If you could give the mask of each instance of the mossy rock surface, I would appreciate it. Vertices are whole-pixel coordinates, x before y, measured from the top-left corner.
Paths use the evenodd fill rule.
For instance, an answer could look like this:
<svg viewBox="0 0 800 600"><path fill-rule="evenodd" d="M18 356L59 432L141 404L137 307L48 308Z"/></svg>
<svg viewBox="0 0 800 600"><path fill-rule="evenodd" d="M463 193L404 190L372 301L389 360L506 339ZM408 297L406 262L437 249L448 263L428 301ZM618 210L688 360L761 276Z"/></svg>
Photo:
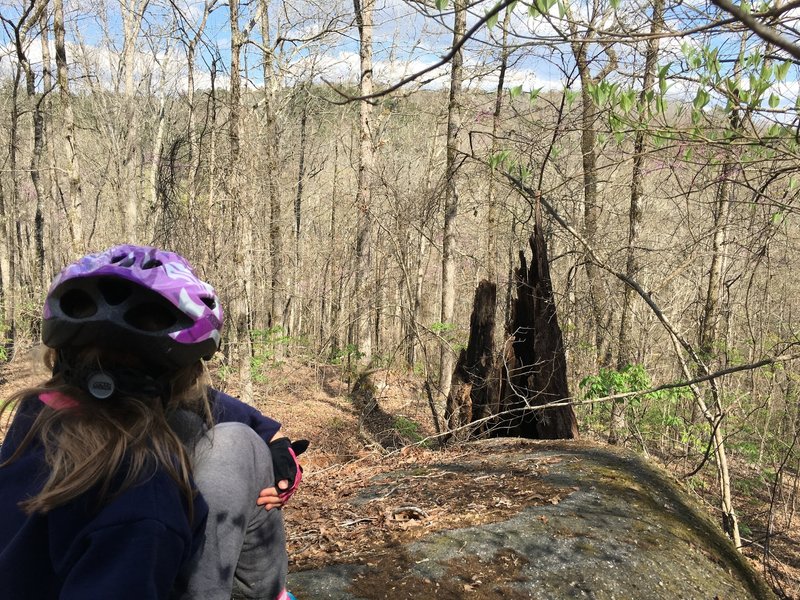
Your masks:
<svg viewBox="0 0 800 600"><path fill-rule="evenodd" d="M660 469L630 453L583 442L543 442L512 440L493 440L471 444L457 460L439 462L425 468L423 496L438 497L448 514L466 513L487 505L513 480L515 502L493 518L471 520L479 524L448 529L423 528L382 548L372 548L357 560L289 574L289 589L301 600L332 598L370 599L387 598L531 598L549 600L565 598L697 600L772 599L776 597L703 510ZM353 511L411 475L407 470L382 475L352 499ZM435 476L437 471L472 481L475 485L455 484L452 478Z"/></svg>

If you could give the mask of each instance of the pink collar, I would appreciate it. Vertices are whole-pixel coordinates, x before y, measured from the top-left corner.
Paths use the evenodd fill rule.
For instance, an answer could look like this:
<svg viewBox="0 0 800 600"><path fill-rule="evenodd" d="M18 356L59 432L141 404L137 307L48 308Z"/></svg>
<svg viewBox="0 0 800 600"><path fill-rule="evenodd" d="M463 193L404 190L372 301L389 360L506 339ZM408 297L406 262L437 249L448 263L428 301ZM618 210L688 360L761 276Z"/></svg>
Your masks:
<svg viewBox="0 0 800 600"><path fill-rule="evenodd" d="M51 392L44 392L39 395L39 398L42 402L55 410L59 410L67 408L74 408L78 406L78 402L76 400L57 391L53 391Z"/></svg>

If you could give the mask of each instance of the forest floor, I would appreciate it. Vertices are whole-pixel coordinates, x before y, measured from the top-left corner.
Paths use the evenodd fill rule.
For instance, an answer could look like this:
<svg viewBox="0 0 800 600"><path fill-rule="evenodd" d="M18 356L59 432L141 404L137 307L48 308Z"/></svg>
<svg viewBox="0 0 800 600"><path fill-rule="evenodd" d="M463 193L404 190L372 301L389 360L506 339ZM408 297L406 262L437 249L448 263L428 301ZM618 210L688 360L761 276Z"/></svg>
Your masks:
<svg viewBox="0 0 800 600"><path fill-rule="evenodd" d="M305 470L303 486L285 509L290 557L290 570L299 571L351 560L402 540L412 539L420 523L420 511L425 513L426 531L475 525L497 519L504 511L513 512L517 494L531 494L531 490L514 486L513 475L503 483L504 499L494 502L498 481L467 478L438 487L436 499L417 497L416 481L432 476L426 467L442 459L444 451L451 462L466 450L456 446L437 451L435 437L418 445L413 443L435 436L428 399L420 378L379 369L369 375L367 388L354 389L354 383L340 367L328 365L311 366L294 361L272 366L263 377L254 382L254 404L266 414L282 422L284 433L293 439L309 439L312 445L302 459ZM738 485L735 506L741 522L747 525L743 538L751 542L744 551L755 568L762 572L781 598L800 600L800 515L793 515L785 504L770 505L773 490L764 484ZM22 357L0 370L0 397L7 398L11 393L41 381L42 374L33 357ZM353 497L379 475L400 469L409 471L409 483L389 489L382 496L353 510ZM718 514L713 481L713 467L707 466L707 483L689 489L706 507L713 518ZM749 482L763 481L751 466L731 456L733 475ZM215 386L236 396L238 389L235 381L221 379L219 370L214 372ZM769 554L764 551L764 532L771 517L775 533L768 542ZM548 501L546 491L542 490L542 501ZM794 520L795 526L787 527L786 522Z"/></svg>

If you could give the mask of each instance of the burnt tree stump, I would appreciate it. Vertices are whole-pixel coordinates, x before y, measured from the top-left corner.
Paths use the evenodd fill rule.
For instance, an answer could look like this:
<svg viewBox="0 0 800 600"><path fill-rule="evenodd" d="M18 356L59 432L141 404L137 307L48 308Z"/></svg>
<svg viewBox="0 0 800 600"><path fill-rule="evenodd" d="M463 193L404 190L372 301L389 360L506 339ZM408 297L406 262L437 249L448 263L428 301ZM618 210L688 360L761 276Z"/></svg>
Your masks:
<svg viewBox="0 0 800 600"><path fill-rule="evenodd" d="M515 272L516 296L512 304L507 334L509 341L505 361L501 404L506 411L513 410L512 416L502 423L503 434L535 439L567 439L577 437L577 421L571 405L542 409L530 408L569 398L563 337L558 322L550 275L547 247L542 230L540 207L537 203L534 230L528 242L533 254L530 266L526 265L525 253L520 250L520 266Z"/></svg>
<svg viewBox="0 0 800 600"><path fill-rule="evenodd" d="M451 390L447 400L445 415L448 429L453 432L458 430L460 438L479 436L488 430L488 422L481 421L485 417L493 414L492 409L496 407L499 390L499 383L496 378L494 339L496 303L496 284L483 279L476 289L470 323L470 333L467 347L461 351L453 373ZM477 422L474 428L467 428L468 424Z"/></svg>
<svg viewBox="0 0 800 600"><path fill-rule="evenodd" d="M537 205L534 231L529 240L533 256L529 267L524 252L520 252L520 266L514 273L515 293L501 358L496 355L494 340L496 304L496 285L486 280L480 282L475 293L468 346L461 351L453 374L451 390L447 400L445 415L448 430L458 439L511 436L539 439L567 439L577 437L577 423L572 406L537 408L549 403L569 398L563 340L557 317L550 276L546 243L542 232L540 211Z"/></svg>

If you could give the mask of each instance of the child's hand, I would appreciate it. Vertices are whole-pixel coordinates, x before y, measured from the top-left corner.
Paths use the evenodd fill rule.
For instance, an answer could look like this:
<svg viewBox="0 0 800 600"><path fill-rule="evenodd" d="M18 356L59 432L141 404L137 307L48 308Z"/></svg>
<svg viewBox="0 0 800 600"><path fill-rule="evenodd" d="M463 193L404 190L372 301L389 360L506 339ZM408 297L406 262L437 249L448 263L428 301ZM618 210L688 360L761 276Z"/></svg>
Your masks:
<svg viewBox="0 0 800 600"><path fill-rule="evenodd" d="M302 478L302 469L296 457L303 453L310 443L306 440L299 440L292 443L286 436L272 440L269 444L273 462L273 470L277 483L274 489L278 495L282 505L286 503L296 490ZM271 498L271 493L266 497Z"/></svg>
<svg viewBox="0 0 800 600"><path fill-rule="evenodd" d="M260 506L264 506L265 510L270 510L274 508L281 508L284 503L279 494L279 490L275 487L264 488L260 493L256 503ZM278 483L286 483L286 481L282 481Z"/></svg>

